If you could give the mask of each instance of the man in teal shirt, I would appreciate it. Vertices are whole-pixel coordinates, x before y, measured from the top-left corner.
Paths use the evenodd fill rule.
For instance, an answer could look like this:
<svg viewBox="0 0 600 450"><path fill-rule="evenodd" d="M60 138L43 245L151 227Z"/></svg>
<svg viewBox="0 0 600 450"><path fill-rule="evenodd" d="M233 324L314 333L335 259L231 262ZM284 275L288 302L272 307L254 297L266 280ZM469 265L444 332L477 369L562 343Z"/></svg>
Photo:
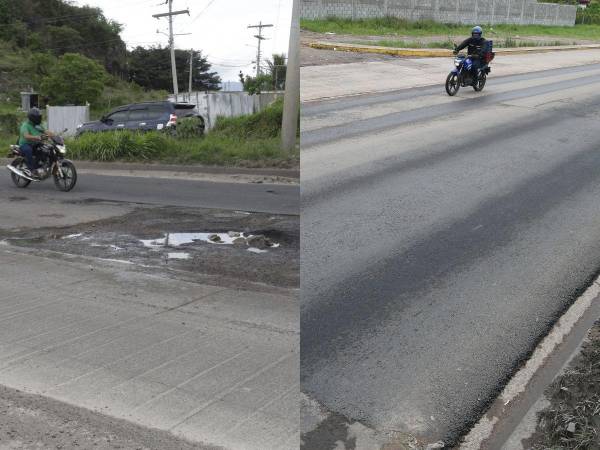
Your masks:
<svg viewBox="0 0 600 450"><path fill-rule="evenodd" d="M45 129L41 123L42 119L42 115L39 109L33 107L28 114L28 120L21 125L18 145L23 156L25 157L28 168L24 173L29 176L34 176L36 167L33 156L34 146L40 143L48 136L52 136L52 134Z"/></svg>

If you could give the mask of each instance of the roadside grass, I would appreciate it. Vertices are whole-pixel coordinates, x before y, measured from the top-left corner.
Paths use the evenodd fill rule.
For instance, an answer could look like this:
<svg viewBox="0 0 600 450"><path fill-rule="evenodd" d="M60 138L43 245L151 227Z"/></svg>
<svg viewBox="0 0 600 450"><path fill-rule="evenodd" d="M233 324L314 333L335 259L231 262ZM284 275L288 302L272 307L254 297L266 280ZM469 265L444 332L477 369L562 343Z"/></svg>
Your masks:
<svg viewBox="0 0 600 450"><path fill-rule="evenodd" d="M276 137L272 138L263 138L243 139L210 133L203 138L189 139L179 139L160 132L148 132L116 131L118 132L89 133L78 138L67 140L69 155L73 159L97 161L160 162L169 164L185 164L228 165L250 167L266 166L275 167L293 167L296 163L296 157L284 155L280 148L280 139Z"/></svg>
<svg viewBox="0 0 600 450"><path fill-rule="evenodd" d="M361 45L370 45L395 48L414 48L449 49L453 49L456 43L455 41L449 39L444 41L435 41L431 42L417 41L395 40L361 41L357 41L354 43ZM494 48L518 48L529 47L552 46L574 45L570 42L556 41L549 42L547 41L528 41L516 40L511 38L507 38L503 40L494 40Z"/></svg>
<svg viewBox="0 0 600 450"><path fill-rule="evenodd" d="M535 450L558 449L600 449L600 322L597 322L588 335L588 340L583 344L580 354L576 356L566 371L553 382L545 393L551 404L538 415L538 423L536 431L533 437L528 443L528 447Z"/></svg>
<svg viewBox="0 0 600 450"><path fill-rule="evenodd" d="M305 30L320 33L330 33L369 36L408 36L415 37L446 36L450 39L454 37L463 39L470 35L472 26L453 24L444 24L428 20L414 21L391 17L355 20L338 18L318 19L313 20L301 19L301 28ZM546 37L566 39L591 40L600 40L600 25L576 25L573 27L557 26L498 24L492 26L488 25L484 27L487 37L491 39L501 39L521 37Z"/></svg>
<svg viewBox="0 0 600 450"><path fill-rule="evenodd" d="M256 114L233 118L219 118L215 127L202 138L179 137L160 132L141 132L123 131L99 133L89 133L67 141L70 157L76 159L98 161L127 161L158 162L176 164L189 164L224 165L250 167L297 167L299 160L299 151L295 150L291 155L285 154L280 147L280 134L282 111L281 101Z"/></svg>

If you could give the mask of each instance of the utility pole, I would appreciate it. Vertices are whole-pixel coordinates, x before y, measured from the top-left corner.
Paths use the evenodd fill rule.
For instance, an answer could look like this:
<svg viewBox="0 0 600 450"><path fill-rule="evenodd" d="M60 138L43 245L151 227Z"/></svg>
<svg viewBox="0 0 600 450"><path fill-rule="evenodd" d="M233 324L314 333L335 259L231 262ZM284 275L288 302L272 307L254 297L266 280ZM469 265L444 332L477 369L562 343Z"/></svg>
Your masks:
<svg viewBox="0 0 600 450"><path fill-rule="evenodd" d="M189 10L173 11L172 7L173 5L173 0L168 0L169 11L168 13L156 14L151 17L158 19L164 17L168 17L169 21L169 42L171 58L171 62L173 82L173 89L176 101L177 100L178 92L179 91L177 77L176 65L175 50L174 42L173 23L173 16L184 14L189 14Z"/></svg>
<svg viewBox="0 0 600 450"><path fill-rule="evenodd" d="M192 87L192 83L193 79L192 75L193 71L193 63L194 51L192 48L190 51L190 64L189 83L189 100L191 103Z"/></svg>
<svg viewBox="0 0 600 450"><path fill-rule="evenodd" d="M262 20L258 25L252 25L247 28L258 28L259 30L258 35L253 36L258 39L258 47L256 65L256 77L258 78L261 72L260 64L261 60L261 41L268 39L263 36L262 31L263 33L263 28L269 28L275 26L272 24L262 24Z"/></svg>
<svg viewBox="0 0 600 450"><path fill-rule="evenodd" d="M282 125L282 149L287 152L291 151L296 144L297 128L299 114L300 98L300 41L299 8L299 0L293 0L293 5L287 66L283 116Z"/></svg>

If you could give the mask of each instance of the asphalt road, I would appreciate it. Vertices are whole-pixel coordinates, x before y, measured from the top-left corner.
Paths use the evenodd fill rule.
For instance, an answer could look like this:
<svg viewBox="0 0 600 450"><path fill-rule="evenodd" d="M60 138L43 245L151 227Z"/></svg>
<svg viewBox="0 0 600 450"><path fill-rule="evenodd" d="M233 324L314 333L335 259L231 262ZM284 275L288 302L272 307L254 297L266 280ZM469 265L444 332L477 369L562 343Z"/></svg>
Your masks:
<svg viewBox="0 0 600 450"><path fill-rule="evenodd" d="M105 200L188 207L215 208L279 214L298 214L299 206L299 187L295 185L253 184L247 183L227 183L178 179L132 177L80 174L76 188L72 191L65 194L56 190L52 180L30 185L26 192L30 195L34 192L41 196L51 195L54 199L58 196L72 200ZM21 191L15 188L10 179L7 169L0 179L0 189L11 189L19 196Z"/></svg>
<svg viewBox="0 0 600 450"><path fill-rule="evenodd" d="M304 104L302 122L301 278L302 282L301 333L301 378L303 390L333 411L381 430L405 431L431 442L441 439L452 444L469 429L530 352L600 268L600 65L497 78L491 77L483 94L464 88L455 99L445 95L442 76L439 86Z"/></svg>

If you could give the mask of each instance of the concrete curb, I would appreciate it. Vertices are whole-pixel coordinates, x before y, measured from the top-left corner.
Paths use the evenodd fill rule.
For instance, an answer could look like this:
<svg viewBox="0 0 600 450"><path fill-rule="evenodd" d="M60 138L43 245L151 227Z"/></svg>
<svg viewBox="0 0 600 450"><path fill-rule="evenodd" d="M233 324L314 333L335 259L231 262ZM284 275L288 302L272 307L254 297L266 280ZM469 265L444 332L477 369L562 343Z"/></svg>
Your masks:
<svg viewBox="0 0 600 450"><path fill-rule="evenodd" d="M532 431L528 425L537 426L537 413L536 406L545 398L544 391L555 379L578 351L589 330L597 320L600 314L600 278L596 278L592 284L564 313L549 332L536 347L531 356L511 378L502 391L457 447L458 450L478 450L482 448L505 448L518 449L514 446L505 446L510 439L520 442L530 435L518 436L522 432Z"/></svg>
<svg viewBox="0 0 600 450"><path fill-rule="evenodd" d="M453 56L452 50L446 49L421 49L399 48L344 43L322 42L318 41L308 43L307 46L314 49L331 50L364 53L371 53L384 54L394 56L417 57L449 57ZM496 49L495 54L500 55L542 53L562 51L572 51L581 50L600 49L600 44L589 44L587 45L553 46L541 47L506 48Z"/></svg>
<svg viewBox="0 0 600 450"><path fill-rule="evenodd" d="M257 168L229 167L191 165L173 165L148 163L102 162L80 161L74 161L78 168L91 171L95 170L104 172L115 171L155 171L186 174L234 175L244 175L276 177L300 179L300 169ZM12 160L8 158L0 158L0 164L5 165Z"/></svg>

